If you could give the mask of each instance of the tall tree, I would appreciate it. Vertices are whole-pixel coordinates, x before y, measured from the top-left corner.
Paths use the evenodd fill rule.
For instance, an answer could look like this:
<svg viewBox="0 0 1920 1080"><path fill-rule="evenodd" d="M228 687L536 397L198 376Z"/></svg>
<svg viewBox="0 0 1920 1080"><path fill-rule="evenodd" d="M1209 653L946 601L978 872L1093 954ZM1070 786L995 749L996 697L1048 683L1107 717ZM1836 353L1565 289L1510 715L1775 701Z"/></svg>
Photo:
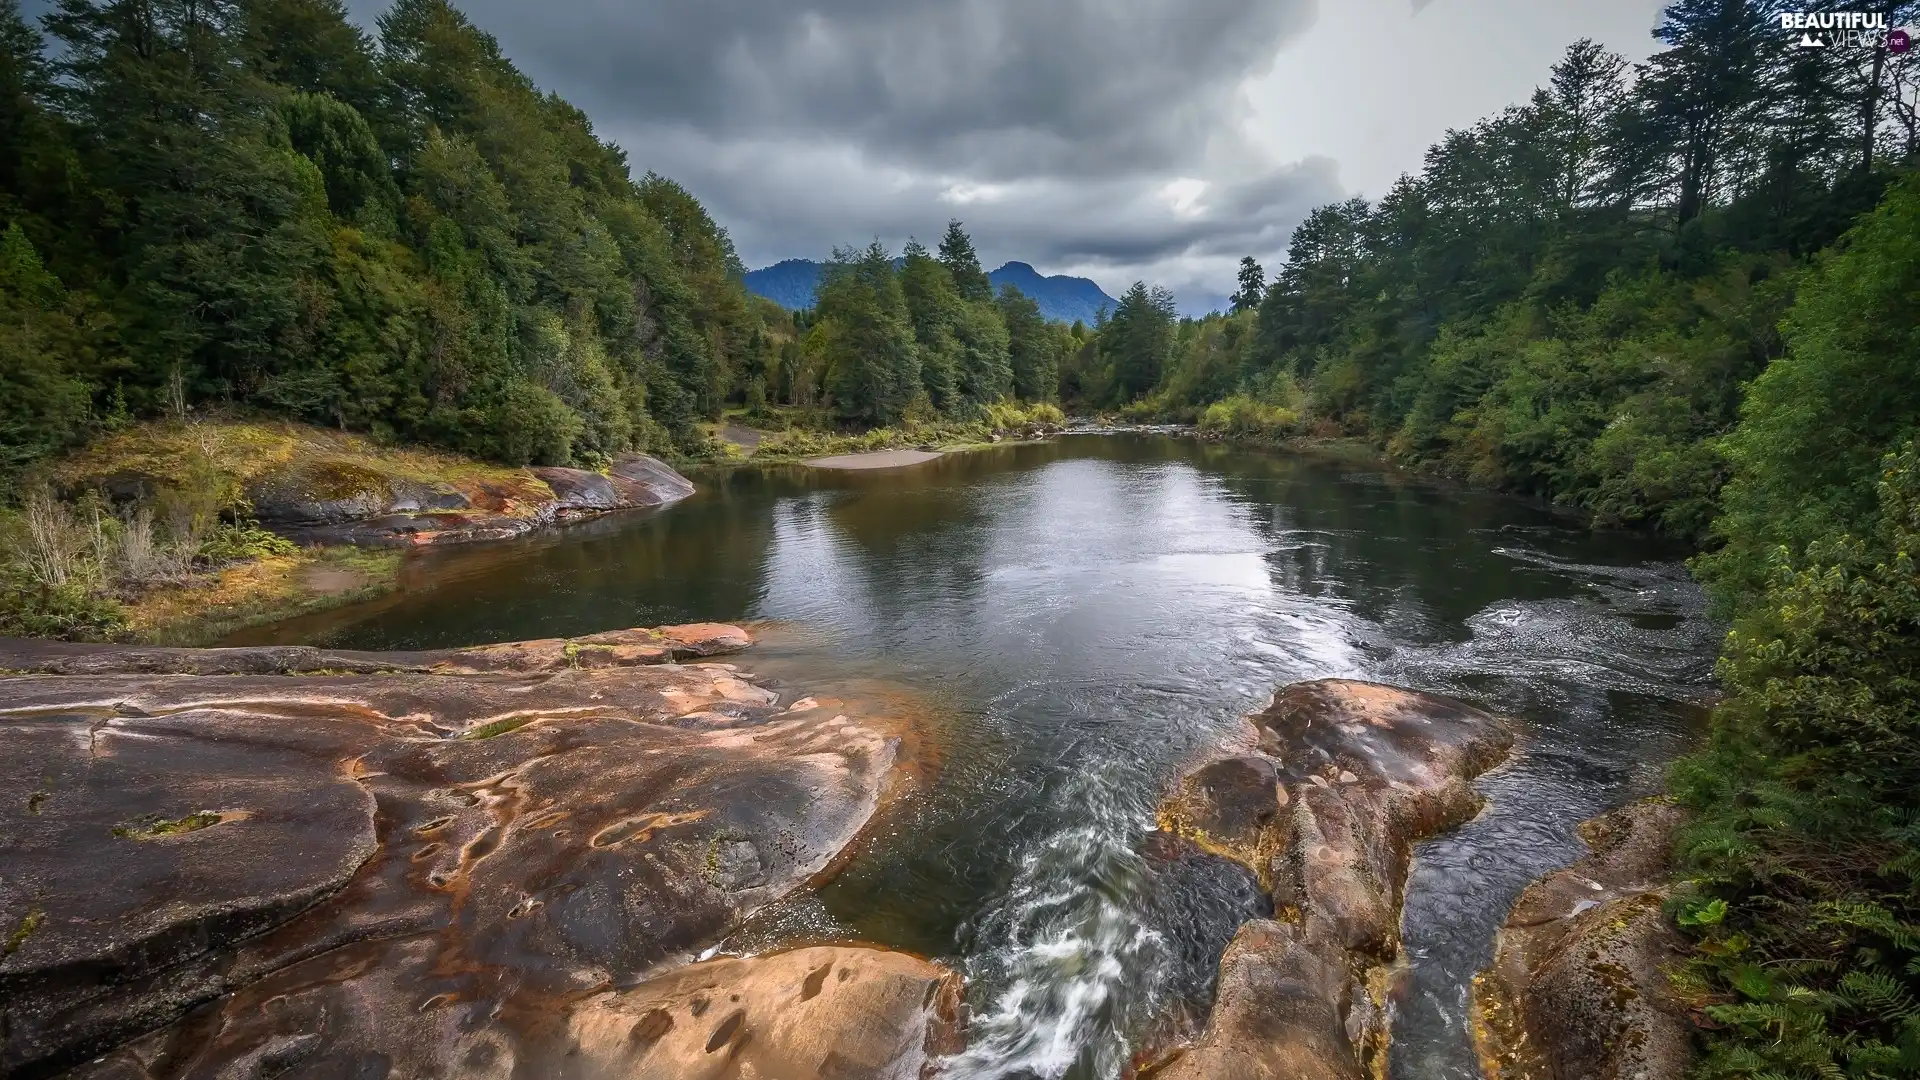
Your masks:
<svg viewBox="0 0 1920 1080"><path fill-rule="evenodd" d="M1238 275L1238 288L1231 298L1231 311L1235 313L1256 309L1264 298L1266 285L1264 268L1249 255L1241 260Z"/></svg>
<svg viewBox="0 0 1920 1080"><path fill-rule="evenodd" d="M951 220L938 247L939 260L952 277L955 289L962 298L969 301L987 301L992 299L992 287L988 276L983 269L970 239L960 220Z"/></svg>
<svg viewBox="0 0 1920 1080"><path fill-rule="evenodd" d="M1136 282L1120 299L1099 338L1102 356L1112 368L1115 392L1128 400L1146 393L1158 385L1171 354L1177 310L1172 294L1163 288L1147 286L1144 282Z"/></svg>

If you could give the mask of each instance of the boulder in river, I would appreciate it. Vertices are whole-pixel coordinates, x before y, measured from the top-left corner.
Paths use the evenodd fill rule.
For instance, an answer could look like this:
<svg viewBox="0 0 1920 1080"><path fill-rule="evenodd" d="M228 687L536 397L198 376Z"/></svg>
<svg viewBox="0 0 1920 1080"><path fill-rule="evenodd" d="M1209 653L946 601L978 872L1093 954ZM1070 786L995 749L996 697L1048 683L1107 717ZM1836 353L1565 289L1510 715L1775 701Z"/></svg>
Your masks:
<svg viewBox="0 0 1920 1080"><path fill-rule="evenodd" d="M1470 781L1503 759L1512 742L1507 727L1491 715L1453 699L1364 682L1324 680L1286 686L1252 722L1242 741L1258 751L1209 761L1187 775L1161 809L1161 823L1216 851L1246 861L1271 891L1277 918L1243 924L1221 962L1216 998L1207 1028L1192 1046L1168 1055L1146 1075L1162 1080L1371 1076L1383 1063L1386 1037L1385 981L1397 956L1400 905L1414 842L1470 819L1481 803Z"/></svg>
<svg viewBox="0 0 1920 1080"><path fill-rule="evenodd" d="M1680 939L1662 912L1669 893L1671 834L1684 818L1679 806L1648 799L1587 822L1580 830L1591 851L1571 866L1540 879L1523 892L1501 932L1493 965L1475 980L1476 1035L1487 1080L1679 1080L1690 1061L1692 1027L1666 976L1681 954Z"/></svg>
<svg viewBox="0 0 1920 1080"><path fill-rule="evenodd" d="M730 665L670 661L739 650L748 640L737 628L702 626L423 654L284 649L154 650L0 641L0 669L21 673L0 680L0 722L9 749L1 773L0 854L0 915L11 934L0 962L0 1073L8 1076L165 1077L834 1075L910 1076L952 1039L957 983L942 969L911 957L860 948L690 965L754 911L828 872L901 778L900 735L885 720L851 719L822 698L790 703Z"/></svg>
<svg viewBox="0 0 1920 1080"><path fill-rule="evenodd" d="M688 497L695 489L689 481L659 459L638 453L621 456L604 473L574 468L542 467L499 476L468 475L456 470L440 476L411 475L371 460L318 459L293 461L255 476L246 486L256 515L263 525L305 542L368 544L447 544L517 536L539 527L620 510L659 507Z"/></svg>

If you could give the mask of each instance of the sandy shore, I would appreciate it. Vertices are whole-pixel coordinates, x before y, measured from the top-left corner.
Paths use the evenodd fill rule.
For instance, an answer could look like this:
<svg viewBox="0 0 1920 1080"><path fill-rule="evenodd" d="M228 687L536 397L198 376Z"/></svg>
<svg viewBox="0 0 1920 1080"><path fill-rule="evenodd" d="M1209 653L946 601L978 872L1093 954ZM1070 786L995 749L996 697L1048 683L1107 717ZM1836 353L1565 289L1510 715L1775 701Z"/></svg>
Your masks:
<svg viewBox="0 0 1920 1080"><path fill-rule="evenodd" d="M892 450L823 457L806 460L804 464L819 468L843 470L869 470L895 468L920 464L942 456L937 452L914 450Z"/></svg>

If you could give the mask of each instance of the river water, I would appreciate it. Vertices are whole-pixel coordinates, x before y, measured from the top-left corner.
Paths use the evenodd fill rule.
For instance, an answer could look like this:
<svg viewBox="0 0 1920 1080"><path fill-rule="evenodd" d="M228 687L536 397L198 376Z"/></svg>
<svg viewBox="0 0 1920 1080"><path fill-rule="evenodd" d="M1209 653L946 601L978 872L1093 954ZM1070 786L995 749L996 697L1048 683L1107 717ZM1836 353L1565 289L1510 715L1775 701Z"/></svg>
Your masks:
<svg viewBox="0 0 1920 1080"><path fill-rule="evenodd" d="M410 564L403 591L371 603L252 632L242 638L376 648L433 647L689 621L764 621L749 670L893 688L892 704L920 712L938 774L894 813L831 883L755 920L729 950L838 938L874 941L944 959L968 973L972 1047L947 1070L960 1077L1117 1077L1157 1023L1211 994L1212 965L1245 901L1223 880L1168 900L1141 850L1156 801L1186 759L1289 681L1332 676L1365 678L1462 696L1515 719L1521 736L1512 760L1479 782L1489 804L1476 821L1418 848L1403 922L1408 968L1392 989L1395 1080L1477 1078L1467 1025L1468 990L1514 897L1531 879L1578 856L1577 822L1658 787L1664 766L1695 736L1720 633L1674 555L1641 536L1593 534L1530 502L1429 484L1371 466L1226 448L1171 437L1078 435L1043 444L1001 447L883 473L828 473L792 467L697 475L701 493L662 513L602 520L552 536L428 555Z"/></svg>

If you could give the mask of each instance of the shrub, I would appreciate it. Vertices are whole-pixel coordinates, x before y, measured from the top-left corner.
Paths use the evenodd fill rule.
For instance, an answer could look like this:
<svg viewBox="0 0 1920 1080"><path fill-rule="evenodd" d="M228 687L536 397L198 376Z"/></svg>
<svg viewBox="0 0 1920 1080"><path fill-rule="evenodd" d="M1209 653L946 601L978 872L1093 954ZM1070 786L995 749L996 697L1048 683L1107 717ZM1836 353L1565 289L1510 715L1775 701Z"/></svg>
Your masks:
<svg viewBox="0 0 1920 1080"><path fill-rule="evenodd" d="M1198 424L1200 431L1205 434L1236 438L1280 438L1294 433L1300 425L1300 415L1293 410L1259 401L1243 394L1237 394L1208 406L1200 416Z"/></svg>
<svg viewBox="0 0 1920 1080"><path fill-rule="evenodd" d="M1779 548L1763 598L1729 636L1720 672L1730 695L1716 711L1709 748L1675 767L1674 791L1697 815L1678 843L1694 892L1679 917L1697 941L1680 981L1715 1023L1700 1073L1705 1076L1920 1076L1920 830L1920 578L1912 558L1920 538L1920 445L1912 444L1883 468L1878 522L1864 539L1841 534L1812 543L1798 561Z"/></svg>

